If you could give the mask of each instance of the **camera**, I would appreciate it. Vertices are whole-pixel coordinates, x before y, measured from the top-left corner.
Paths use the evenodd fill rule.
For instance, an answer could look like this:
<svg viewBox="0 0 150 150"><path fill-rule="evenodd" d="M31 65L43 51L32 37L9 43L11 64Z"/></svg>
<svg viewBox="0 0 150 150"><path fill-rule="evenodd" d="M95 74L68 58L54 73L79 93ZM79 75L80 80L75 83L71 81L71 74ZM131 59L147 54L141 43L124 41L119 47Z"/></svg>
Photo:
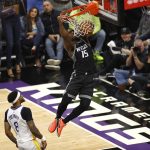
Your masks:
<svg viewBox="0 0 150 150"><path fill-rule="evenodd" d="M133 49L134 53L139 54L141 53L141 49L138 47L133 47Z"/></svg>
<svg viewBox="0 0 150 150"><path fill-rule="evenodd" d="M112 50L117 51L121 51L121 48L119 47L112 47Z"/></svg>

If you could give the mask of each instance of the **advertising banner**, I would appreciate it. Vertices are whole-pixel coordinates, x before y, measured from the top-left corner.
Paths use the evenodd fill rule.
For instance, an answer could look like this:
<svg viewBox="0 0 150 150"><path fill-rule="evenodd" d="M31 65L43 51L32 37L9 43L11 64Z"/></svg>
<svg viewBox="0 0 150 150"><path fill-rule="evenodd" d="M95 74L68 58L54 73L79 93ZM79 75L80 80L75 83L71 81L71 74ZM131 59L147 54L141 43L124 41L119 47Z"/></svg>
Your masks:
<svg viewBox="0 0 150 150"><path fill-rule="evenodd" d="M132 9L145 6L150 5L150 0L124 0L124 8L125 10Z"/></svg>

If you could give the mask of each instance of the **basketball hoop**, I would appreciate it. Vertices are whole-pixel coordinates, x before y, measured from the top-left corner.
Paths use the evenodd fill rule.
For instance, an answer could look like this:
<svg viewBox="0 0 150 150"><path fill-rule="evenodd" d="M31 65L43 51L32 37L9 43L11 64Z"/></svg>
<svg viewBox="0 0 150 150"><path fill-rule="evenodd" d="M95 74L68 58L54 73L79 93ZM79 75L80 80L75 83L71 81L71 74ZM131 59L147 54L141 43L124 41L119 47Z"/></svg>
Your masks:
<svg viewBox="0 0 150 150"><path fill-rule="evenodd" d="M70 28L74 30L74 36L79 37L79 36L83 36L88 33L88 27L86 27L89 21L89 24L93 23L93 27L94 25L94 24L92 20L93 15L97 15L99 11L98 4L96 1L92 1L94 2L91 2L85 5L77 6L67 10L61 12L60 16L63 21L68 23ZM87 30L81 31L81 23L83 27L84 25ZM85 22L85 26L84 24Z"/></svg>

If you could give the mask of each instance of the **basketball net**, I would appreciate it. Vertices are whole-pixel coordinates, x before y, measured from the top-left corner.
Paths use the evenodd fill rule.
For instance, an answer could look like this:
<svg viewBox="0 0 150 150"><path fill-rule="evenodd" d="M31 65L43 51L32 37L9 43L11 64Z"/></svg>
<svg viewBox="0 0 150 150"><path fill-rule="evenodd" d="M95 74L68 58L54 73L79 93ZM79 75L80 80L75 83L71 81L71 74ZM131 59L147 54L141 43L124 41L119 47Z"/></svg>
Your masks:
<svg viewBox="0 0 150 150"><path fill-rule="evenodd" d="M74 16L72 19L71 17L68 21L70 30L71 29L74 30L74 36L78 37L82 36L86 36L84 35L88 34L89 25L87 24L92 24L93 26L93 30L94 28L94 23L92 19L93 16L91 14L87 13L86 13L84 14L83 14L79 16Z"/></svg>
<svg viewBox="0 0 150 150"><path fill-rule="evenodd" d="M89 3L90 4L74 7L71 9L67 10L63 12L62 12L60 16L65 20L63 21L69 24L69 28L73 30L74 30L74 36L78 37L87 35L89 31L89 27L93 27L93 29L95 28L93 19L94 15L96 15L98 12L98 4L94 3L96 2L93 2Z"/></svg>

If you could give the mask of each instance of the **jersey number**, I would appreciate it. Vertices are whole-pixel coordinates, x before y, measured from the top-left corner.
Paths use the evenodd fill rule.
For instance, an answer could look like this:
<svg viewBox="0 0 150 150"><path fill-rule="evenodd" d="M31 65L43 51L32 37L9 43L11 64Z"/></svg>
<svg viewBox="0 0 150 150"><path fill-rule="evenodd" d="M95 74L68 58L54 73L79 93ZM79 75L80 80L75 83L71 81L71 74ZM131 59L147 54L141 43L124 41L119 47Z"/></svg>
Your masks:
<svg viewBox="0 0 150 150"><path fill-rule="evenodd" d="M17 132L19 132L19 127L17 122L14 122L14 126Z"/></svg>
<svg viewBox="0 0 150 150"><path fill-rule="evenodd" d="M82 52L82 58L88 57L89 55L87 51L85 50L80 52Z"/></svg>

